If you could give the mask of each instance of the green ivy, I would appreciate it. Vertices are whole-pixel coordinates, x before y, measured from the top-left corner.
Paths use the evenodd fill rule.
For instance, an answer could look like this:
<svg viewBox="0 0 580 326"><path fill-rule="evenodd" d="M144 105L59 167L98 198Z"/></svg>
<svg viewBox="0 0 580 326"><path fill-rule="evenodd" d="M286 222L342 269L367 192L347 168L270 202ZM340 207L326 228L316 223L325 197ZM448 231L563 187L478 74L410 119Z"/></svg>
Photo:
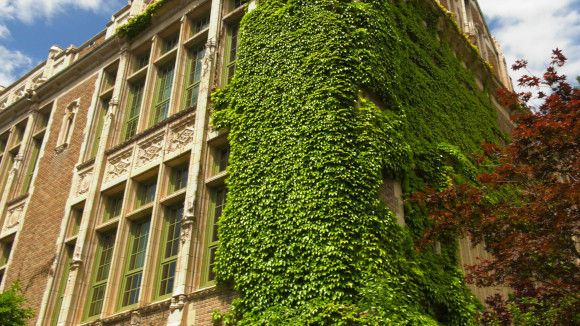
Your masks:
<svg viewBox="0 0 580 326"><path fill-rule="evenodd" d="M413 238L421 236L428 222L424 208L405 204L406 227L398 226L396 217L379 198L379 189L386 177L402 181L406 193L422 189L426 184L442 188L453 178L473 179L475 171L465 154L478 151L481 141L495 142L502 134L496 124L496 116L487 95L479 92L472 72L462 66L462 57L454 53L448 39L463 38L446 14L432 1L416 0L398 1L382 0L350 1L328 0L260 0L256 9L246 14L242 22L237 72L231 84L213 95L214 106L213 123L217 128L228 128L231 151L228 203L219 225L220 243L215 266L218 284L233 285L240 293L229 314L215 318L242 325L470 325L479 304L463 283L463 276L457 265L457 244L454 238L442 244L441 254L432 251L414 252ZM447 26L443 31L437 31L441 17ZM479 57L469 58L483 64Z"/></svg>
<svg viewBox="0 0 580 326"><path fill-rule="evenodd" d="M129 20L126 24L122 25L117 28L117 36L125 36L130 39L134 38L147 28L152 25L153 17L156 15L157 11L173 0L159 0L148 6L144 12L129 19Z"/></svg>

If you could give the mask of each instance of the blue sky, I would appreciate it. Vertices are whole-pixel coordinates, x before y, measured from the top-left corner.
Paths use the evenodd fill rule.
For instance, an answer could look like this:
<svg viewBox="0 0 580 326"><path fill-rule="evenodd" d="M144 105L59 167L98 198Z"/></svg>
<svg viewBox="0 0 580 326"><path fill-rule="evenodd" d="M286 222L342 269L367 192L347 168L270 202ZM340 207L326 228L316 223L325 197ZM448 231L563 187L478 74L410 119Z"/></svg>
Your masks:
<svg viewBox="0 0 580 326"><path fill-rule="evenodd" d="M79 46L104 29L112 14L126 4L128 0L0 0L0 85L6 86L47 58L49 47L56 45L65 48L71 44ZM580 0L479 0L479 4L490 26L491 32L497 37L509 66L517 59L524 58L530 62L529 67L532 73L541 75L549 61L551 49L559 47L570 60L563 70L575 84L575 77L580 74ZM519 75L511 74L515 84Z"/></svg>
<svg viewBox="0 0 580 326"><path fill-rule="evenodd" d="M11 83L47 58L50 47L56 45L65 48L72 44L78 47L105 28L113 13L114 13L127 4L127 0L0 0L0 85L7 86Z"/></svg>
<svg viewBox="0 0 580 326"><path fill-rule="evenodd" d="M578 84L575 79L580 73L580 0L479 0L480 7L486 18L492 34L497 38L508 64L508 68L518 59L526 59L529 63L529 71L537 76L541 76L549 63L552 49L558 48L563 50L564 55L568 58L567 64L558 71L567 75L570 82L574 85ZM517 73L510 72L515 85L523 72Z"/></svg>

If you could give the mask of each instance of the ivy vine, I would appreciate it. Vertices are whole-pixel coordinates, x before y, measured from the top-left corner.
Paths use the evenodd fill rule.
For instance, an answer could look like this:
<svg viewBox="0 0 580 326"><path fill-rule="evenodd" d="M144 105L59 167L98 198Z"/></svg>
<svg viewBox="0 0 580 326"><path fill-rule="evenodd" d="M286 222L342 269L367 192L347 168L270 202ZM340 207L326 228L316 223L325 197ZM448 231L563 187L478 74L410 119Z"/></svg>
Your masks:
<svg viewBox="0 0 580 326"><path fill-rule="evenodd" d="M133 17L129 19L127 23L118 27L117 30L117 36L125 36L130 39L134 38L147 28L152 25L153 18L157 13L160 9L173 0L159 0L148 6L146 10L140 14Z"/></svg>
<svg viewBox="0 0 580 326"><path fill-rule="evenodd" d="M246 14L242 22L236 75L229 85L213 95L214 106L213 123L217 128L228 128L231 151L228 203L219 225L220 244L215 263L218 283L234 286L240 293L230 313L220 318L239 325L470 325L479 303L465 286L458 265L456 240L452 239L441 244L441 252L414 252L413 238L420 237L428 222L423 208L405 204L406 227L398 226L396 217L381 200L379 194L384 179L389 178L401 181L406 194L426 186L444 187L451 178L472 179L475 170L464 154L478 151L481 141L494 141L503 136L496 124L496 115L486 95L479 92L472 72L462 66L462 56L454 53L448 40L461 37L460 33L434 1L414 0L400 1L380 0L350 1L328 0L260 0L256 9ZM447 25L442 32L438 27L441 16Z"/></svg>

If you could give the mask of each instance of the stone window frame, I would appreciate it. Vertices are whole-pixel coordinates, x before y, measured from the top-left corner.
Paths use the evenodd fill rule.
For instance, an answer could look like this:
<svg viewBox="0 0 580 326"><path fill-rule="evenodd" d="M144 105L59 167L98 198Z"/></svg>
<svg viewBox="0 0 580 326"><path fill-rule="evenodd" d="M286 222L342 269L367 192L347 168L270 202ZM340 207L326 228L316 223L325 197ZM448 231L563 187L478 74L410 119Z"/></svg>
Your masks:
<svg viewBox="0 0 580 326"><path fill-rule="evenodd" d="M182 103L179 109L187 109L192 107L196 107L199 100L199 89L203 68L203 59L206 49L205 45L200 45L198 42L197 45L187 48L187 56L183 78L183 82Z"/></svg>
<svg viewBox="0 0 580 326"><path fill-rule="evenodd" d="M12 252L14 248L15 234L12 234L8 236L0 239L0 284L4 283L4 276L12 255Z"/></svg>
<svg viewBox="0 0 580 326"><path fill-rule="evenodd" d="M179 54L184 48L183 32L188 28L187 23L175 22L154 35L149 42L142 43L134 48L129 70L133 72L125 80L126 86L127 100L121 104L122 115L124 116L122 123L123 128L118 138L119 142L124 142L148 128L167 119L182 110L176 99L180 95L182 87L180 83L183 73L184 63ZM135 101L131 95L134 91L130 85L138 85L142 87L139 113L129 117L129 109ZM177 44L170 49L166 48L165 40L177 37ZM162 81L166 82L165 92L160 96ZM163 71L165 69L170 72L168 76L164 76ZM140 64L141 57L148 57ZM129 123L135 124L129 130ZM169 83L166 79L170 79Z"/></svg>
<svg viewBox="0 0 580 326"><path fill-rule="evenodd" d="M100 232L97 232L97 247L94 256L94 263L91 271L85 305L83 310L82 321L90 321L98 318L101 316L107 297L108 286L115 257L115 250L118 245L118 231L117 227ZM100 300L100 306L98 310L94 303ZM109 267L105 270L101 270L99 269L106 265ZM103 294L95 301L95 295L100 295L98 293ZM106 254L105 250L110 250L110 254ZM95 293L98 289L102 292ZM107 260L109 261L103 261L103 257ZM99 273L103 272L105 276ZM94 313L97 309L98 313ZM104 247L108 245L111 247Z"/></svg>
<svg viewBox="0 0 580 326"><path fill-rule="evenodd" d="M185 210L184 202L182 200L180 203L165 207L163 210L163 216L161 220L161 231L159 244L158 248L155 276L153 291L153 300L161 300L172 296L175 286L175 281L177 262L180 246L181 227ZM167 289L167 284L162 284L165 282L171 282L172 285L168 292L160 293L163 287ZM169 275L165 275L165 267L169 267Z"/></svg>
<svg viewBox="0 0 580 326"><path fill-rule="evenodd" d="M212 250L216 250L219 245L219 239L214 241L213 236L216 231L215 226L220 216L216 217L216 207L218 196L220 191L225 191L224 199L227 201L227 188L225 184L226 179L229 174L226 168L222 170L218 168L220 159L220 151L225 148L229 148L229 143L227 139L227 134L222 134L212 139L208 140L208 148L206 161L205 182L207 196L206 194L205 207L201 209L205 214L205 226L202 230L204 237L201 254L201 277L200 288L210 287L215 284L212 278L210 269L212 265Z"/></svg>
<svg viewBox="0 0 580 326"><path fill-rule="evenodd" d="M122 142L136 135L139 131L139 126L143 110L146 84L146 77L128 83L127 100L125 104L125 111L121 138Z"/></svg>
<svg viewBox="0 0 580 326"><path fill-rule="evenodd" d="M63 245L63 249L61 252L61 261L59 270L55 274L61 277L54 280L54 287L52 292L56 294L56 296L51 296L54 300L51 309L47 310L52 312L48 313L50 320L49 326L57 326L61 310L68 278L72 268L74 249L76 245L76 240Z"/></svg>

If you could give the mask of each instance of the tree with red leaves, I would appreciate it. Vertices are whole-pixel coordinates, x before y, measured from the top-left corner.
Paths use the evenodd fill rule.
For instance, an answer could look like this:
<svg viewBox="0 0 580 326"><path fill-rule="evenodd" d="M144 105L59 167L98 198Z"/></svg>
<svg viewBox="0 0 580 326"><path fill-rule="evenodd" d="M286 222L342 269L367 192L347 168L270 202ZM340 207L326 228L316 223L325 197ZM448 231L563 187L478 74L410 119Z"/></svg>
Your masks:
<svg viewBox="0 0 580 326"><path fill-rule="evenodd" d="M513 118L516 124L511 143L505 149L492 144L483 144L483 154L475 155L481 169L488 171L479 175L476 183L456 185L441 192L430 188L424 193L416 194L411 200L428 207L433 227L426 232L426 242L437 240L439 236L451 234L460 237L468 236L474 245L482 243L494 259L480 259L479 263L468 267L467 281L480 286L508 285L513 293L506 301L498 295L490 298L486 301L491 310L479 316L482 323L488 325L580 325L580 90L572 88L563 75L558 74L557 67L562 67L566 60L560 49L553 52L551 63L541 78L525 75L518 80L519 85L537 91L535 95L531 92L513 93L501 88L496 95L505 106L511 109L523 109L523 113ZM535 96L543 100L543 104L536 108L529 106L528 101ZM512 68L516 70L526 68L527 62L520 59Z"/></svg>

